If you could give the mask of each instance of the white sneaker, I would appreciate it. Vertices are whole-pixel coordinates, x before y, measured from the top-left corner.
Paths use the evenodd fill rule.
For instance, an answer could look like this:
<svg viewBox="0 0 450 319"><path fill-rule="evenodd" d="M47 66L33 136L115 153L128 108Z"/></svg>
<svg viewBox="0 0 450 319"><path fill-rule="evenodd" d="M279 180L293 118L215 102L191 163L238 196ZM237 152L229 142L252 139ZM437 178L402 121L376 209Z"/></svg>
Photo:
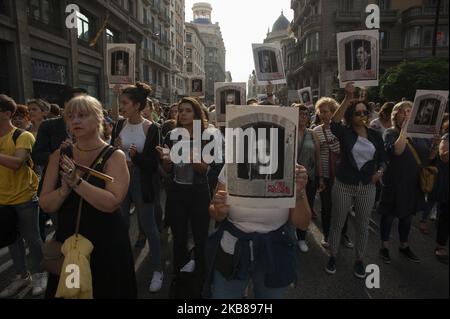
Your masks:
<svg viewBox="0 0 450 319"><path fill-rule="evenodd" d="M155 271L153 274L153 275L149 289L149 290L151 293L155 293L159 291L162 287L163 279L163 273L161 272Z"/></svg>
<svg viewBox="0 0 450 319"><path fill-rule="evenodd" d="M195 268L195 260L191 260L179 271L182 272L190 273L194 272Z"/></svg>
<svg viewBox="0 0 450 319"><path fill-rule="evenodd" d="M298 243L299 248L301 252L306 253L309 251L309 248L306 242L307 241L302 240L301 239Z"/></svg>
<svg viewBox="0 0 450 319"><path fill-rule="evenodd" d="M0 294L0 299L9 298L17 294L19 291L28 286L32 283L31 276L28 275L26 278L24 278L18 274L12 281Z"/></svg>
<svg viewBox="0 0 450 319"><path fill-rule="evenodd" d="M48 279L48 274L46 273L37 273L32 275L32 282L33 286L32 293L33 296L37 296L42 295L46 291Z"/></svg>

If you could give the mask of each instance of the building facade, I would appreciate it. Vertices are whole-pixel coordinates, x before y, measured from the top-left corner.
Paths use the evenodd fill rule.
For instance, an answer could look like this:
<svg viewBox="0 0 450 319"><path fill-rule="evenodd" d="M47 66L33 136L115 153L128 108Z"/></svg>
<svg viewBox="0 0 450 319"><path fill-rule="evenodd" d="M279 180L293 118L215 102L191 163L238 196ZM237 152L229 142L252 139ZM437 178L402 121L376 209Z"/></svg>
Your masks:
<svg viewBox="0 0 450 319"><path fill-rule="evenodd" d="M171 75L171 50L170 29L171 25L170 6L170 0L142 0L142 29L144 33L142 44L140 66L142 74L142 80L151 84L154 90L154 97L164 103L170 103L171 99L170 85Z"/></svg>
<svg viewBox="0 0 450 319"><path fill-rule="evenodd" d="M98 1L76 0L0 0L0 53L2 66L0 68L0 92L11 96L22 104L31 97L41 97L53 102L59 102L59 94L65 86L85 87L91 95L96 97L108 106L110 92L107 81L105 67L106 42L119 42L136 43L138 49L136 62L137 78L142 76L139 66L141 44L143 37L142 25L139 19L141 5L139 1L122 1L116 0ZM66 28L66 6L70 3L78 4L80 11L76 16L78 28L70 29ZM91 46L90 44L103 24L108 13L109 17L106 26L106 32L102 32L97 42Z"/></svg>
<svg viewBox="0 0 450 319"><path fill-rule="evenodd" d="M338 81L336 33L341 32L366 29L365 23L366 17L365 9L368 4L374 3L379 5L381 13L380 28L380 75L384 74L386 70L404 60L431 57L431 50L437 0L381 0L377 1L357 0L291 0L291 7L294 11L294 20L291 25L297 41L286 46L286 53L289 89L294 90L311 86L315 97L334 95L339 87ZM439 19L437 56L448 57L448 0L441 0L441 7Z"/></svg>
<svg viewBox="0 0 450 319"><path fill-rule="evenodd" d="M217 22L213 25L211 18L212 8L210 3L194 3L193 9L194 19L193 24L196 25L205 44L205 73L206 79L204 103L210 105L214 103L214 84L217 82L225 82L225 59L226 51L219 24Z"/></svg>
<svg viewBox="0 0 450 319"><path fill-rule="evenodd" d="M184 53L185 49L184 45L185 25L185 0L171 0L170 5L171 25L170 29L171 41L171 51L170 55L171 61L171 103L174 103L182 97L187 95L186 76L184 71L185 57Z"/></svg>
<svg viewBox="0 0 450 319"><path fill-rule="evenodd" d="M189 79L193 77L205 77L205 44L196 25L191 23L185 23L185 62L186 60L185 69L186 78ZM186 87L188 87L188 82L186 82Z"/></svg>

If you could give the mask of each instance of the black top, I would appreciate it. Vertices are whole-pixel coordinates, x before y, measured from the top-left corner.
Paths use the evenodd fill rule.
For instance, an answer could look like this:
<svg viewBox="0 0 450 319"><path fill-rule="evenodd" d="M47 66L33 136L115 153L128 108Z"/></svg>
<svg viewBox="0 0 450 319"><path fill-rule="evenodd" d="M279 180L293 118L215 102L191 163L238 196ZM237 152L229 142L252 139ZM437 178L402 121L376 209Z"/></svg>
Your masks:
<svg viewBox="0 0 450 319"><path fill-rule="evenodd" d="M341 152L341 158L337 168L336 176L343 184L357 185L361 183L365 185L370 184L373 176L379 168L386 168L386 154L382 137L380 133L367 127L367 133L368 139L375 147L376 151L373 159L369 161L359 170L353 155L352 150L358 139L358 135L351 126L345 126L341 123L331 122L330 127L333 134L339 139Z"/></svg>
<svg viewBox="0 0 450 319"><path fill-rule="evenodd" d="M395 143L398 139L400 134L398 130L390 128L386 130L384 135L386 151L389 160L387 168L382 180L382 189L380 203L378 210L379 214L386 214L402 218L413 215L424 207L424 195L420 187L420 178L419 180L420 168L408 146L406 146L404 152L400 155L395 155ZM423 163L427 164L431 145L429 140L416 138L408 139L419 155Z"/></svg>
<svg viewBox="0 0 450 319"><path fill-rule="evenodd" d="M107 213L100 211L85 201L83 201L79 233L86 238L91 241L94 247L90 260L92 274L93 294L95 299L113 298L115 299L136 298L137 294L136 282L133 257L127 229L119 209L113 213ZM58 228L55 235L56 240L62 243L68 238L74 234L76 225L77 215L80 197L76 192L72 192L62 205L58 212ZM105 164L108 159L114 153L115 149L107 145L109 149L105 156L103 161L93 168L103 173ZM91 184L103 189L105 188L105 182L95 177L91 176L86 180Z"/></svg>
<svg viewBox="0 0 450 319"><path fill-rule="evenodd" d="M41 166L46 167L48 163L49 156L60 147L61 143L66 140L69 136L67 132L65 122L63 118L55 118L57 119L52 119L42 122L38 130L35 144L34 144L32 152L32 156L33 162L37 165Z"/></svg>

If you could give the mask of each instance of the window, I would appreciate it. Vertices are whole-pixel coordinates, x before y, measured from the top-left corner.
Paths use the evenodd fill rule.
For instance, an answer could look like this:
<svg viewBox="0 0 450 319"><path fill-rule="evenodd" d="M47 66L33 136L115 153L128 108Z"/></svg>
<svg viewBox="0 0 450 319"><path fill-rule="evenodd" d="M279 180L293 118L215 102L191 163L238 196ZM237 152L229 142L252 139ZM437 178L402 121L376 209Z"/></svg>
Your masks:
<svg viewBox="0 0 450 319"><path fill-rule="evenodd" d="M389 10L390 8L390 0L379 0L378 3L379 7L381 11Z"/></svg>
<svg viewBox="0 0 450 319"><path fill-rule="evenodd" d="M415 26L410 28L406 31L405 43L405 47L407 48L411 48L420 47L421 29L421 27L419 26Z"/></svg>
<svg viewBox="0 0 450 319"><path fill-rule="evenodd" d="M89 42L92 25L92 21L85 15L80 12L77 12L77 21L78 29L77 27L78 35L78 39L81 41L85 42Z"/></svg>
<svg viewBox="0 0 450 319"><path fill-rule="evenodd" d="M192 49L193 48L186 48L186 58L192 58L192 51L193 53Z"/></svg>
<svg viewBox="0 0 450 319"><path fill-rule="evenodd" d="M28 0L28 16L31 22L36 22L42 25L48 26L54 29L60 30L61 26L60 21L61 21L60 16L60 1L56 0Z"/></svg>
<svg viewBox="0 0 450 319"><path fill-rule="evenodd" d="M186 33L186 42L191 43L192 43L192 34L190 33Z"/></svg>
<svg viewBox="0 0 450 319"><path fill-rule="evenodd" d="M0 0L0 14L9 16L10 15L9 4L9 0Z"/></svg>
<svg viewBox="0 0 450 319"><path fill-rule="evenodd" d="M381 49L388 49L389 47L389 33L386 31L381 31L380 34Z"/></svg>
<svg viewBox="0 0 450 319"><path fill-rule="evenodd" d="M341 0L341 5L340 7L342 11L353 11L354 9L354 5L353 0Z"/></svg>
<svg viewBox="0 0 450 319"><path fill-rule="evenodd" d="M150 78L149 69L148 65L144 65L143 68L143 76L144 82L150 83L148 82L150 82Z"/></svg>
<svg viewBox="0 0 450 319"><path fill-rule="evenodd" d="M186 70L188 73L192 73L193 72L193 68L192 63L188 62L186 65Z"/></svg>
<svg viewBox="0 0 450 319"><path fill-rule="evenodd" d="M128 0L128 8L127 8L131 15L134 15L134 5L133 0Z"/></svg>

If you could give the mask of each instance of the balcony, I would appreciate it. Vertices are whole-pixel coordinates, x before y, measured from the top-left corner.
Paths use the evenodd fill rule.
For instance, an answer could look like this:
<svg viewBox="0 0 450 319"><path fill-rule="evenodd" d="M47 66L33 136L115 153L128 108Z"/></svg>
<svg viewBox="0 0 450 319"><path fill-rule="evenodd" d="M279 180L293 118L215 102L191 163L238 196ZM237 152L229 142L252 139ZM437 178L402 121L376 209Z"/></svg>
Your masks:
<svg viewBox="0 0 450 319"><path fill-rule="evenodd" d="M335 22L340 23L338 22L345 23L360 23L362 20L362 13L359 11L345 11L338 10L335 14Z"/></svg>
<svg viewBox="0 0 450 319"><path fill-rule="evenodd" d="M414 7L407 10L402 13L402 18L403 22L409 22L415 20L434 20L434 19L436 15L436 8L434 7ZM445 7L441 8L439 16L442 17L448 17L448 7Z"/></svg>
<svg viewBox="0 0 450 319"><path fill-rule="evenodd" d="M311 27L318 26L320 26L322 21L321 16L322 15L311 15L311 16L304 18L304 19L301 23L301 27L303 32L306 32L307 29Z"/></svg>
<svg viewBox="0 0 450 319"><path fill-rule="evenodd" d="M381 11L381 22L384 23L393 23L397 22L398 18L397 19L398 13L398 11L396 10L383 10L385 11Z"/></svg>

